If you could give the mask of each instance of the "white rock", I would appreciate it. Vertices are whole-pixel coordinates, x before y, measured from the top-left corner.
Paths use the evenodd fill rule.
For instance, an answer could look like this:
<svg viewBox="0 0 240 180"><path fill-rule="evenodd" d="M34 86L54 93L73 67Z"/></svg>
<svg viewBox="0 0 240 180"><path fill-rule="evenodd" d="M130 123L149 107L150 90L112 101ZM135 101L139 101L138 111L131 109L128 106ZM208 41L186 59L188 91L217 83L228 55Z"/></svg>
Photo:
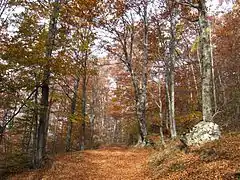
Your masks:
<svg viewBox="0 0 240 180"><path fill-rule="evenodd" d="M182 136L181 140L184 144L188 146L197 145L203 144L207 142L212 141L219 139L221 134L218 125L212 122L209 122L201 121L193 127L191 131L183 136Z"/></svg>

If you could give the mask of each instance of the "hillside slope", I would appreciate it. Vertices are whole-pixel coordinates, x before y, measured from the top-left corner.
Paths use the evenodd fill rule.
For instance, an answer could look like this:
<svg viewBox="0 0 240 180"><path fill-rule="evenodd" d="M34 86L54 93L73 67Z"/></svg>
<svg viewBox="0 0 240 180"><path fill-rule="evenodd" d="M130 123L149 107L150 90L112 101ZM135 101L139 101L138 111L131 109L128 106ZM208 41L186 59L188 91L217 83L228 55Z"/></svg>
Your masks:
<svg viewBox="0 0 240 180"><path fill-rule="evenodd" d="M220 140L208 143L198 148L193 148L182 150L179 149L180 145L179 141L170 143L166 149L159 153L154 153L150 159L150 165L154 171L153 174L152 179L163 180L177 180L181 179L186 180L229 180L240 180L240 134L231 134L223 135Z"/></svg>

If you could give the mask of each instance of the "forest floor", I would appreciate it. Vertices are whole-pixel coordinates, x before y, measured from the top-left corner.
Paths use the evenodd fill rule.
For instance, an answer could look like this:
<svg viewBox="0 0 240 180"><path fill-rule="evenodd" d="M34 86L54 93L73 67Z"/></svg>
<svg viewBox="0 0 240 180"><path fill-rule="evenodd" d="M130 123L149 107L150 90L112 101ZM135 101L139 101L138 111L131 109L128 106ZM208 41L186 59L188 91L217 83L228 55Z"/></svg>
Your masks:
<svg viewBox="0 0 240 180"><path fill-rule="evenodd" d="M240 133L231 133L227 134L224 134L219 140L207 143L199 147L194 147L187 149L180 149L181 145L179 141L168 142L167 147L160 152L153 153L149 159L149 164L152 170L152 180L240 180Z"/></svg>
<svg viewBox="0 0 240 180"><path fill-rule="evenodd" d="M75 152L59 155L55 157L53 162L49 168L21 173L21 174L12 175L9 179L14 180L53 180L51 179L78 180L196 180L240 180L240 133L223 135L220 140L205 144L201 147L189 149L187 152L180 148L180 144L179 140L168 142L165 148L154 150L150 148L140 149L142 148L118 147L105 147L95 150L88 150L81 152Z"/></svg>
<svg viewBox="0 0 240 180"><path fill-rule="evenodd" d="M104 147L97 150L88 150L81 152L75 152L57 156L53 163L49 169L27 172L14 176L13 176L8 179L15 180L50 180L54 179L75 180L145 180L149 179L150 173L147 162L150 154L152 150L150 149L137 148L117 147Z"/></svg>

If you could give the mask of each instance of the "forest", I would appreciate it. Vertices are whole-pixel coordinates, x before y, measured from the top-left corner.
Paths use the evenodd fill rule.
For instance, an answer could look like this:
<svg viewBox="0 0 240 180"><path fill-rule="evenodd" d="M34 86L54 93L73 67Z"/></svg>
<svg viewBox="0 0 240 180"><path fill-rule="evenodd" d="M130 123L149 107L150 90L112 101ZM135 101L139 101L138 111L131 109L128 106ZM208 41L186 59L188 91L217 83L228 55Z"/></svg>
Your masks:
<svg viewBox="0 0 240 180"><path fill-rule="evenodd" d="M50 179L107 179L111 180L120 179L132 180L177 179L240 179L240 53L240 2L232 0L0 0L0 179L29 179L33 180Z"/></svg>

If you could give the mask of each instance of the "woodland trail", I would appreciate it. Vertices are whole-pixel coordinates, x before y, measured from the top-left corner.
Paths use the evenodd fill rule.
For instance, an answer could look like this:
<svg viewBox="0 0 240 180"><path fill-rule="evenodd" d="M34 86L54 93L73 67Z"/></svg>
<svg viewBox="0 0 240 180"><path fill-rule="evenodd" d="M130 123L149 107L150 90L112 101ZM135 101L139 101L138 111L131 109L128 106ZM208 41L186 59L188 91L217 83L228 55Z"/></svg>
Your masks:
<svg viewBox="0 0 240 180"><path fill-rule="evenodd" d="M148 149L140 149L120 147L107 147L96 150L88 150L81 152L75 152L63 155L58 156L54 161L50 169L40 170L38 171L28 172L9 178L13 180L17 179L32 180L43 180L62 179L66 180L70 179L77 180L138 180L145 180L150 179L150 172L148 168L147 161L148 157L150 153Z"/></svg>

